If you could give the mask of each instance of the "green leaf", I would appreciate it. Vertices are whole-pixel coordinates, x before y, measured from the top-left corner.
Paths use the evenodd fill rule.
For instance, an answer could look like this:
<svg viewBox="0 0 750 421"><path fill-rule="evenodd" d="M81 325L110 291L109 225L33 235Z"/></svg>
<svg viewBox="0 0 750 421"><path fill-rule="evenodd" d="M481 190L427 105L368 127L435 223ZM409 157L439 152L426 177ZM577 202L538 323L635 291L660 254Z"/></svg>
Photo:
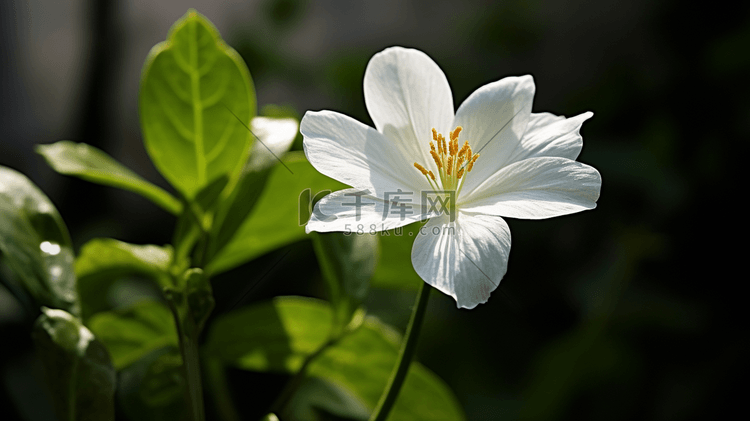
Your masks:
<svg viewBox="0 0 750 421"><path fill-rule="evenodd" d="M349 322L356 309L360 306L367 294L369 283L376 266L378 250L378 236L370 234L347 234L336 232L330 233L316 233L312 236L315 251L320 265L323 276L328 286L331 301L335 310L336 328L343 329Z"/></svg>
<svg viewBox="0 0 750 421"><path fill-rule="evenodd" d="M215 27L202 15L191 10L171 27L166 41L154 46L146 60L142 74L139 102L142 129L146 148L155 165L168 181L190 200L200 189L221 175L236 176L247 159L251 144L251 135L243 125L249 123L256 111L255 94L249 71L239 55L223 41Z"/></svg>
<svg viewBox="0 0 750 421"><path fill-rule="evenodd" d="M68 141L60 141L53 144L36 146L36 150L56 172L67 175L75 176L91 182L123 189L136 193L148 199L165 210L175 215L179 214L182 206L178 199L159 187L147 181L115 160L104 152L90 145Z"/></svg>
<svg viewBox="0 0 750 421"><path fill-rule="evenodd" d="M321 301L296 297L277 297L271 302L242 309L217 318L211 327L205 349L206 354L238 368L255 371L297 372L305 357L314 352L328 340L333 322L332 308ZM309 367L308 375L329 381L352 392L371 410L375 407L391 374L398 353L400 339L398 334L374 318L367 318L360 328L345 336L315 359ZM392 419L405 420L463 420L465 417L454 395L438 377L419 363L413 362L393 411Z"/></svg>
<svg viewBox="0 0 750 421"><path fill-rule="evenodd" d="M321 174L312 167L301 152L287 153L283 160L286 166L278 165L274 167L266 185L255 207L239 228L229 244L215 256L208 266L208 271L213 275L238 266L258 256L294 242L307 238L304 226L312 210L311 205L302 199L307 191L308 200L311 195L326 194L330 191L344 189L344 185Z"/></svg>
<svg viewBox="0 0 750 421"><path fill-rule="evenodd" d="M68 231L61 217L50 200L24 174L0 165L0 252L38 305L64 309L76 315L80 313L80 308L73 265L74 256Z"/></svg>
<svg viewBox="0 0 750 421"><path fill-rule="evenodd" d="M150 301L143 301L123 311L97 313L89 320L88 325L90 329L109 351L115 368L121 370L153 351L166 346L178 347L178 339L173 317L169 309L162 303Z"/></svg>
<svg viewBox="0 0 750 421"><path fill-rule="evenodd" d="M255 169L247 168L243 172L237 184L229 197L222 202L216 214L210 235L209 256L208 261L223 249L237 233L239 228L255 206L265 186L272 168Z"/></svg>
<svg viewBox="0 0 750 421"><path fill-rule="evenodd" d="M411 261L411 250L419 229L424 225L420 223L415 223L401 228L380 233L380 254L377 266L371 282L372 287L394 289L417 290L423 281L415 271Z"/></svg>
<svg viewBox="0 0 750 421"><path fill-rule="evenodd" d="M170 246L161 247L153 245L136 245L123 242L113 239L93 239L83 246L75 263L75 271L78 277L78 289L81 299L82 312L84 321L94 313L104 309L102 298L113 281L126 276L138 275L153 280L160 288L171 284L169 268L172 261L173 252Z"/></svg>
<svg viewBox="0 0 750 421"><path fill-rule="evenodd" d="M129 420L148 421L179 420L186 419L187 409L184 392L185 382L182 367L182 359L178 350L173 347L164 347L149 353L142 358L122 370L118 377L118 399L119 405Z"/></svg>
<svg viewBox="0 0 750 421"><path fill-rule="evenodd" d="M53 404L60 420L73 421L99 421L114 420L114 407L115 371L111 363L106 349L88 329L76 318L63 310L42 308L42 315L37 319L33 332L33 337L44 366L48 381L52 391Z"/></svg>

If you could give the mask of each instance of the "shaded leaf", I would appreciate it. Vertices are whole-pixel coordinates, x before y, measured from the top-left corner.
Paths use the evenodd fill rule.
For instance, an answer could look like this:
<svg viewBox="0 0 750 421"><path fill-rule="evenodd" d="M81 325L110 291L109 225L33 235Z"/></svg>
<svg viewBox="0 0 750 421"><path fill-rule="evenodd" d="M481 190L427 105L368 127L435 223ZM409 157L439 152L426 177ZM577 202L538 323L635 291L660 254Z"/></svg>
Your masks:
<svg viewBox="0 0 750 421"><path fill-rule="evenodd" d="M285 409L283 414L285 419L294 420L316 420L320 421L331 420L368 420L370 410L355 396L348 391L328 381L315 377L305 379Z"/></svg>
<svg viewBox="0 0 750 421"><path fill-rule="evenodd" d="M81 324L80 320L65 311L43 307L41 316L37 319L33 332L34 340L45 369L49 385L52 390L53 404L60 420L73 421L99 421L114 420L114 407L115 371L111 363L106 349L88 329Z"/></svg>
<svg viewBox="0 0 750 421"><path fill-rule="evenodd" d="M0 252L38 305L64 309L75 315L80 314L80 309L73 266L74 255L66 226L52 203L28 178L14 170L0 166Z"/></svg>
<svg viewBox="0 0 750 421"><path fill-rule="evenodd" d="M208 265L208 271L213 275L233 268L263 254L288 244L307 238L304 226L312 210L309 203L299 203L304 191L308 190L308 196L323 192L343 189L344 185L321 174L312 167L301 152L292 152L285 155L283 160L287 167L280 165L273 167L267 183L255 207L239 228L229 244L221 250Z"/></svg>
<svg viewBox="0 0 750 421"><path fill-rule="evenodd" d="M68 141L61 141L48 145L37 145L36 152L43 156L47 162L56 172L67 175L75 176L88 181L100 184L119 188L133 192L146 198L165 210L175 215L179 214L182 206L178 199L159 187L147 181L121 164L104 152L90 145Z"/></svg>
<svg viewBox="0 0 750 421"><path fill-rule="evenodd" d="M182 359L178 350L172 347L165 347L149 353L139 360L125 368L118 375L118 402L128 419L135 421L147 421L180 420L185 419L187 412L184 393L185 381L182 368Z"/></svg>
<svg viewBox="0 0 750 421"><path fill-rule="evenodd" d="M417 290L423 281L415 271L411 261L411 253L414 241L422 224L414 223L398 229L386 231L379 234L380 244L380 254L377 267L373 275L371 283L373 287L396 289Z"/></svg>
<svg viewBox="0 0 750 421"><path fill-rule="evenodd" d="M332 308L324 302L296 297L277 297L272 301L230 313L219 318L212 324L205 350L212 357L238 368L256 371L297 372L305 357L314 352L327 341L333 322ZM400 340L397 333L374 318L367 318L361 327L324 351L309 367L308 375L329 381L352 392L371 410L375 407L395 364ZM465 418L453 394L437 376L416 361L411 367L392 413L392 419L405 420L461 420Z"/></svg>
<svg viewBox="0 0 750 421"><path fill-rule="evenodd" d="M144 301L122 311L98 313L91 318L88 323L90 329L109 351L115 368L121 370L153 351L168 346L178 347L178 339L173 317L169 309L163 303L148 301Z"/></svg>
<svg viewBox="0 0 750 421"><path fill-rule="evenodd" d="M188 199L192 199L201 188L222 175L235 176L247 160L252 139L250 134L235 115L247 124L255 114L255 92L247 67L238 54L223 41L215 27L202 15L191 10L171 27L166 41L155 46L147 57L142 74L139 102L142 129L146 148L155 165L168 181Z"/></svg>
<svg viewBox="0 0 750 421"><path fill-rule="evenodd" d="M315 233L313 237L314 248L324 278L328 286L332 304L335 311L336 328L340 329L350 322L351 317L367 295L369 283L376 266L378 250L378 235L366 234L361 235L333 232L331 233Z"/></svg>

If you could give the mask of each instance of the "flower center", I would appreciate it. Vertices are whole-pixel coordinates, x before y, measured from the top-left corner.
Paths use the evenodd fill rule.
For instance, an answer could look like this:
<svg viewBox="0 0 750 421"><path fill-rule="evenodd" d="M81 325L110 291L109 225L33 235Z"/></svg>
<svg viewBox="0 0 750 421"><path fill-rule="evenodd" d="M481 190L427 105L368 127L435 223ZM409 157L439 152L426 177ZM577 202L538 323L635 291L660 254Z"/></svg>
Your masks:
<svg viewBox="0 0 750 421"><path fill-rule="evenodd" d="M442 190L450 190L455 191L457 195L466 179L467 174L473 169L474 164L480 155L478 154L473 154L468 142L464 142L463 146L459 150L458 143L459 135L463 128L458 125L450 134L450 138L447 142L443 135L438 133L434 127L432 130L432 141L430 141L430 153L437 166ZM418 163L414 162L414 167L422 173L427 179L435 190L439 190L435 174Z"/></svg>

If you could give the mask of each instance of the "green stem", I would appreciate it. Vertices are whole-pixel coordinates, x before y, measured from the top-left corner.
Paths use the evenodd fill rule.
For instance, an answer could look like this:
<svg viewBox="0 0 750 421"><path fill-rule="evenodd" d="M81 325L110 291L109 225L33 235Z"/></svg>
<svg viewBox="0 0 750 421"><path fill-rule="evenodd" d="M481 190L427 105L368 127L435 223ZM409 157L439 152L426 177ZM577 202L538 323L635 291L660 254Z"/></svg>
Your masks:
<svg viewBox="0 0 750 421"><path fill-rule="evenodd" d="M428 298L432 288L423 282L420 289L409 323L407 327L400 352L397 359L395 368L382 396L369 421L385 421L387 418L397 398L402 385L407 375L415 350L427 306Z"/></svg>
<svg viewBox="0 0 750 421"><path fill-rule="evenodd" d="M181 345L183 357L183 363L185 370L187 381L188 391L193 418L194 421L204 421L205 417L203 398L202 382L200 368L199 354L197 341L192 338L186 338L181 341ZM195 339L198 339L196 334Z"/></svg>
<svg viewBox="0 0 750 421"><path fill-rule="evenodd" d="M183 362L182 366L187 384L185 392L190 414L190 421L205 421L205 415L199 354L197 339L198 337L198 331L189 314L189 308L186 312L181 313L175 300L174 293L171 292L166 295L167 301L175 319L179 341L180 350ZM181 291L176 294L183 294Z"/></svg>

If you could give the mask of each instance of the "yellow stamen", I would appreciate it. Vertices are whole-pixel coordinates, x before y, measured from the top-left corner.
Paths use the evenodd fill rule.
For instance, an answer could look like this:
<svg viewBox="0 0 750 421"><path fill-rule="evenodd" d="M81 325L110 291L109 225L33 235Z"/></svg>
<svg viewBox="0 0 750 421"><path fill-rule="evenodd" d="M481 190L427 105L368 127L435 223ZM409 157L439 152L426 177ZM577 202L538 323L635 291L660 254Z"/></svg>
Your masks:
<svg viewBox="0 0 750 421"><path fill-rule="evenodd" d="M442 162L440 158L438 153L437 153L433 150L431 150L430 153L436 163L438 167L438 169L441 169L442 167Z"/></svg>
<svg viewBox="0 0 750 421"><path fill-rule="evenodd" d="M473 154L468 141L464 141L459 149L459 136L463 129L460 125L449 133L449 138L447 139L434 128L431 130L432 139L429 143L431 156L437 166L438 171L437 175L418 163L414 163L415 168L421 172L435 189L454 190L459 193L464 181L463 177L473 169L473 165L479 157L479 154ZM437 183L438 175L441 183Z"/></svg>
<svg viewBox="0 0 750 421"><path fill-rule="evenodd" d="M470 148L468 141L466 141L462 147L458 154L459 158L462 158L460 157L466 154L466 153Z"/></svg>

